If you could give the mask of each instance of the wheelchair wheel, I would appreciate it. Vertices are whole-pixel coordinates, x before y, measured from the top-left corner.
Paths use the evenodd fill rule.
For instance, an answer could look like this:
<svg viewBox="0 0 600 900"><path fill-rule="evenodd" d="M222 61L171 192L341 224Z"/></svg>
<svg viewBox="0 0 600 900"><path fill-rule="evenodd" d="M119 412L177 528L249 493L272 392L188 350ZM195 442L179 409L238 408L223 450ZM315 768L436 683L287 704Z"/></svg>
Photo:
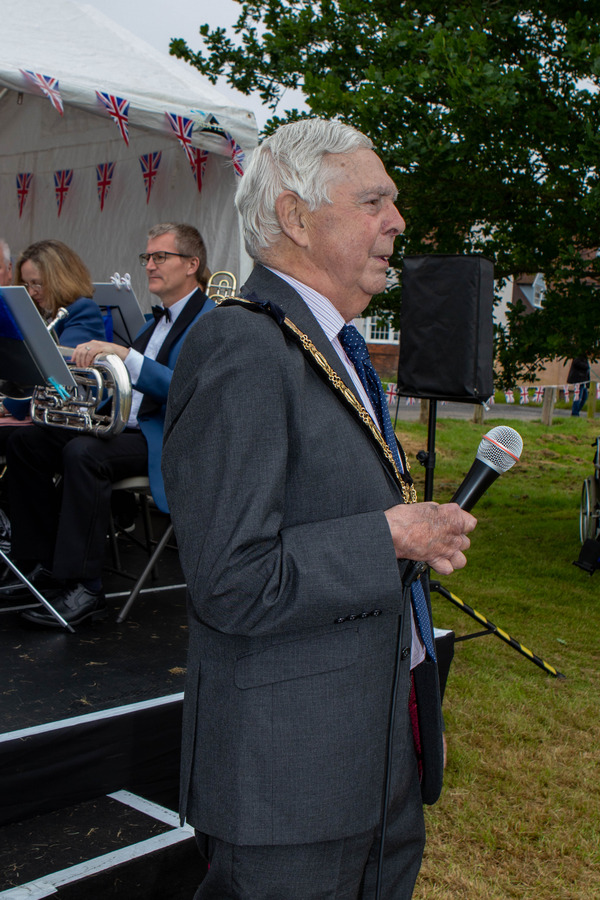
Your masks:
<svg viewBox="0 0 600 900"><path fill-rule="evenodd" d="M582 544L588 539L595 539L598 531L599 516L598 509L598 497L597 484L595 478L591 476L584 480L582 490L580 513L580 540Z"/></svg>

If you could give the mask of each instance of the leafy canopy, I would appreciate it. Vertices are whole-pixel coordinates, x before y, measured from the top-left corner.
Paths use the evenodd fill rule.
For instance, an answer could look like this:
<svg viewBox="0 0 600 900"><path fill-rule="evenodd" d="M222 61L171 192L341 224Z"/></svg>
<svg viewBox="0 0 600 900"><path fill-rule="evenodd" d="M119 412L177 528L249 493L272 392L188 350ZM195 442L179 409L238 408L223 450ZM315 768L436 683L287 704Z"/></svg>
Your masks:
<svg viewBox="0 0 600 900"><path fill-rule="evenodd" d="M231 38L223 28L200 27L204 49L194 53L182 39L172 40L171 53L191 63L214 82L220 74L244 94L256 90L274 113L265 131L301 115L295 108L276 116L288 89L302 88L312 115L339 117L370 136L400 191L400 207L408 225L403 239L398 240L393 264L399 267L404 253L482 253L493 259L498 282L513 274L543 272L548 286L544 308L524 317L515 309L509 315L509 327L498 331L498 346L506 384L533 372L540 360L550 356L600 355L600 321L596 281L600 266L593 250L599 246L600 189L598 167L600 152L600 20L588 0L548 0L538 5L506 0L399 2L395 0L238 0L242 9ZM375 299L374 310L392 310L398 320L400 286Z"/></svg>

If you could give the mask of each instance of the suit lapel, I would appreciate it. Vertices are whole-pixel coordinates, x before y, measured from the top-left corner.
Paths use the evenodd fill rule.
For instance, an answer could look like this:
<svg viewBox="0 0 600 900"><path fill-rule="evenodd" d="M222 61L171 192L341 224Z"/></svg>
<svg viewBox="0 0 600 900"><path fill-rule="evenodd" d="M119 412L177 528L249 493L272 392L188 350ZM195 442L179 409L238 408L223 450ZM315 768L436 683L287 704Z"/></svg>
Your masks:
<svg viewBox="0 0 600 900"><path fill-rule="evenodd" d="M345 367L333 346L306 303L294 289L286 282L262 266L257 264L241 291L241 296L245 297L254 292L262 299L271 301L284 310L295 325L309 337L315 346L346 385L362 403L354 385Z"/></svg>
<svg viewBox="0 0 600 900"><path fill-rule="evenodd" d="M199 288L191 296L169 331L156 357L157 362L164 364L168 363L169 354L172 346L200 312L208 298ZM139 333L132 344L132 348L143 354L156 327L157 322L151 322Z"/></svg>

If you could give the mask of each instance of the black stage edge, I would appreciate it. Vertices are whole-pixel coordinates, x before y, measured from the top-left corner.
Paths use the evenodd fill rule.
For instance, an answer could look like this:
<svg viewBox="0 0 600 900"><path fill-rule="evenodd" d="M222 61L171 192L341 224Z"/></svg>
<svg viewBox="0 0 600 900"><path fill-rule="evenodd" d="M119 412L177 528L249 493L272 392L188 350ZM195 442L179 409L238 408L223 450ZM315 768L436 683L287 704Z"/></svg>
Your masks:
<svg viewBox="0 0 600 900"><path fill-rule="evenodd" d="M173 808L177 801L182 696L187 654L187 627L183 581L176 549L168 549L162 554L156 580L148 580L146 592L139 596L124 624L115 621L134 582L107 569L104 583L110 615L100 623L82 623L72 634L62 628L41 629L28 625L17 612L7 610L11 604L0 597L0 640L2 675L0 705L0 824L71 805L125 787ZM143 531L138 521L134 534L119 540L121 558L129 571L137 574L145 568L147 553L133 539ZM164 517L156 515L153 523L158 537L164 525Z"/></svg>
<svg viewBox="0 0 600 900"><path fill-rule="evenodd" d="M176 808L181 737L182 694L127 706L0 735L0 825L17 822L122 789L126 789L171 808Z"/></svg>

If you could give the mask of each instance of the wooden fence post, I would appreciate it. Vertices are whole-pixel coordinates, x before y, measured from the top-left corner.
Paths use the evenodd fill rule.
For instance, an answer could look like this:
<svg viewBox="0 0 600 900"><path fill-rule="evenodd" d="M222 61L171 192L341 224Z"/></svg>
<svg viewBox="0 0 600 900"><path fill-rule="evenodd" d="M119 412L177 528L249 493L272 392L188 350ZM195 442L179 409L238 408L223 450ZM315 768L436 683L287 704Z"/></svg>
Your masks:
<svg viewBox="0 0 600 900"><path fill-rule="evenodd" d="M551 426L552 422L556 396L556 389L553 387L544 387L544 396L542 408L541 421L543 425Z"/></svg>

